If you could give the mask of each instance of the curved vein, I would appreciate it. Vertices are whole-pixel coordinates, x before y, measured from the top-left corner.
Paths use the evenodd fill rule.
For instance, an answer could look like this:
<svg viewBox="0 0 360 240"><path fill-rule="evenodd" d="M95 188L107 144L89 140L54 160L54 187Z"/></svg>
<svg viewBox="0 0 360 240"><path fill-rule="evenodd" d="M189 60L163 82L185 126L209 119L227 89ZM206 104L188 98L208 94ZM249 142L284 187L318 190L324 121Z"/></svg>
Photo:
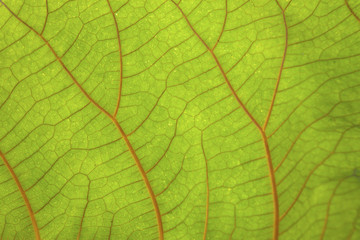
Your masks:
<svg viewBox="0 0 360 240"><path fill-rule="evenodd" d="M270 119L273 108L278 90L282 74L286 57L288 45L288 28L285 13L285 9L283 9L277 1L278 5L282 11L283 20L285 27L285 45L282 59L280 68L277 79L273 95L270 106L263 127L264 132L266 128Z"/></svg>
<svg viewBox="0 0 360 240"><path fill-rule="evenodd" d="M212 51L214 51L220 41L221 38L224 32L225 26L227 21L228 15L228 2L229 1L225 0L225 14L223 23L221 31L217 39L215 44L214 45L212 49Z"/></svg>
<svg viewBox="0 0 360 240"><path fill-rule="evenodd" d="M10 9L0 0L0 1L8 10L11 14L43 40L55 57L57 61L58 61L69 76L79 89L91 103L109 118L114 124L117 129L120 133L137 166L140 173L142 177L148 191L153 205L156 216L158 228L159 235L159 239L163 240L163 229L161 216L158 204L154 193L150 183L140 161L126 134L115 117L108 112L95 101L85 90L62 61L50 44L43 36L30 26L21 19Z"/></svg>
<svg viewBox="0 0 360 240"><path fill-rule="evenodd" d="M118 24L113 10L109 1L110 0L106 0L109 7L110 8L110 12L113 18L116 30L117 35L118 47L119 51L120 67L120 71L119 88L117 102L115 110L113 115L115 118L117 114L120 106L120 102L122 93L122 89L123 73L123 69L122 52L121 43L119 30L118 28Z"/></svg>
<svg viewBox="0 0 360 240"><path fill-rule="evenodd" d="M358 22L360 23L360 17L356 15L352 8L350 6L348 2L348 0L344 0L345 4L349 10L351 14L355 17Z"/></svg>
<svg viewBox="0 0 360 240"><path fill-rule="evenodd" d="M0 155L5 165L8 169L19 190L25 203L27 209L29 213L34 231L35 237L37 240L41 240L39 230L35 216L29 201L25 192L20 182L13 169L0 149Z"/></svg>
<svg viewBox="0 0 360 240"><path fill-rule="evenodd" d="M336 192L339 187L345 179L346 178L342 179L336 184L336 185L330 197L327 207L326 214L323 227L322 230L321 237L320 235L320 240L323 240L324 238L328 223L329 216L330 212L331 205L334 197L335 197Z"/></svg>
<svg viewBox="0 0 360 240"><path fill-rule="evenodd" d="M210 192L209 185L208 168L208 160L206 156L203 144L203 131L201 134L201 145L204 158L205 162L206 180L206 212L204 228L203 239L204 240L206 239L207 231L208 227L209 211L209 198Z"/></svg>
<svg viewBox="0 0 360 240"><path fill-rule="evenodd" d="M282 221L292 209L297 202L304 190L306 186L310 179L318 168L326 162L336 151L342 140L347 132L348 131L352 129L354 127L351 127L349 128L341 134L334 147L332 151L319 163L312 169L306 178L297 195L294 199L290 205L281 216L280 219L280 221Z"/></svg>
<svg viewBox="0 0 360 240"><path fill-rule="evenodd" d="M199 40L207 49L212 56L224 79L233 96L246 114L259 131L263 142L266 155L269 172L270 182L272 190L273 202L274 213L273 234L273 240L277 240L279 233L279 210L278 197L275 176L269 147L266 134L262 128L253 116L246 107L237 94L235 90L231 84L215 53L205 42L193 27L185 14L178 4L175 3L174 0L171 0L181 13L188 25Z"/></svg>

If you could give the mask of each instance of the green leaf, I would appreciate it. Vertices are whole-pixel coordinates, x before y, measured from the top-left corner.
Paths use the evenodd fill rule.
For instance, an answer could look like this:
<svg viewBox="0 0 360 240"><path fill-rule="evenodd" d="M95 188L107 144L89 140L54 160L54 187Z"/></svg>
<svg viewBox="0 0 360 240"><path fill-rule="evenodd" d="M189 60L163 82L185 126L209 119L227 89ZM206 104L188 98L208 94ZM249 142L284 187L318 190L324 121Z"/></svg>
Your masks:
<svg viewBox="0 0 360 240"><path fill-rule="evenodd" d="M216 0L102 0L92 1L78 0L66 1L44 0L1 0L0 10L0 239L256 239L360 239L360 111L360 2L356 0L244 0L236 1Z"/></svg>

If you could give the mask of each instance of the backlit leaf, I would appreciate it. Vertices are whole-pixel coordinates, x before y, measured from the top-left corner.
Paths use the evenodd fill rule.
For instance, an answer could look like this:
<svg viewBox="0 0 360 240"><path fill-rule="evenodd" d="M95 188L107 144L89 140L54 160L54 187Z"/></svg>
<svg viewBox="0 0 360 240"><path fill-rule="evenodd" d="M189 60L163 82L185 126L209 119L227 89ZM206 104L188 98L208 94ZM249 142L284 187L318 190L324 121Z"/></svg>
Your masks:
<svg viewBox="0 0 360 240"><path fill-rule="evenodd" d="M0 239L190 239L360 239L360 42L360 2L355 0L90 0L1 0L0 10Z"/></svg>

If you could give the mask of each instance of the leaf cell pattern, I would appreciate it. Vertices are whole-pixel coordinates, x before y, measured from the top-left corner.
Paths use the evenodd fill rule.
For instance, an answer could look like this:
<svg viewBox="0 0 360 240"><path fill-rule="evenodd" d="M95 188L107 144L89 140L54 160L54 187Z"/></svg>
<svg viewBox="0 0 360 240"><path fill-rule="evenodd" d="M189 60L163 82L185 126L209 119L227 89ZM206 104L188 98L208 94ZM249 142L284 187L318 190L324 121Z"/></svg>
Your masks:
<svg viewBox="0 0 360 240"><path fill-rule="evenodd" d="M355 0L232 0L94 0L44 1L26 0L0 0L0 239L295 239L360 239L360 197L360 111L360 2Z"/></svg>

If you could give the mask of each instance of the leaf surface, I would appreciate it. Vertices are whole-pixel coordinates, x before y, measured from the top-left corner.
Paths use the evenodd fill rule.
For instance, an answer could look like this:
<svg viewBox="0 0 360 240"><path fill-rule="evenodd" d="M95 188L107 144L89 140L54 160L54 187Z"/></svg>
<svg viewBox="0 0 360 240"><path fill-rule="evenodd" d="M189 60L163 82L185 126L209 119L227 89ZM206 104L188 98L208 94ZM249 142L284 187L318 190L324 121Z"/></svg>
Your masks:
<svg viewBox="0 0 360 240"><path fill-rule="evenodd" d="M2 0L0 7L0 239L274 239L360 239L360 169L360 112L360 2L353 0L293 0L189 1L128 0L68 1Z"/></svg>

